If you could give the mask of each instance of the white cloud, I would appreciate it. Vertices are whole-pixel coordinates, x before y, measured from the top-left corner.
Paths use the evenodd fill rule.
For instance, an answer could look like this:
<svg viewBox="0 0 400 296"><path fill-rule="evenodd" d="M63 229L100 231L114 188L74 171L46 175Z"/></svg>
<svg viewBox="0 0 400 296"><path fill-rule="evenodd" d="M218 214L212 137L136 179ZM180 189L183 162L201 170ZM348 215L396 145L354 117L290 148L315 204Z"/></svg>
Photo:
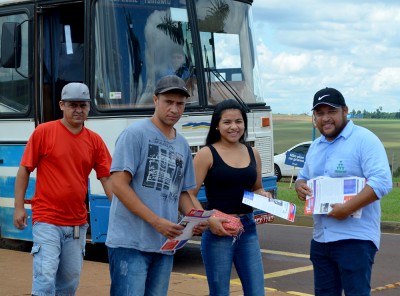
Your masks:
<svg viewBox="0 0 400 296"><path fill-rule="evenodd" d="M376 92L389 91L397 89L398 90L400 82L400 67L394 68L389 68L383 68L380 72L376 74L373 78L372 90ZM399 93L399 97L400 99L400 95Z"/></svg>
<svg viewBox="0 0 400 296"><path fill-rule="evenodd" d="M284 53L286 52L279 54L273 59L272 64L274 69L272 69L272 70L276 69L279 74L285 74L296 73L302 70L309 63L310 59L309 55L305 53L295 54Z"/></svg>
<svg viewBox="0 0 400 296"><path fill-rule="evenodd" d="M276 113L301 113L309 111L313 95L318 90L326 86L334 87L340 90L345 96L350 109L374 111L378 106L382 106L384 111L398 110L400 106L400 1L348 0L325 1L311 0L298 1L292 0L271 0L267 1L255 0L253 6L253 10L259 62L267 102Z"/></svg>

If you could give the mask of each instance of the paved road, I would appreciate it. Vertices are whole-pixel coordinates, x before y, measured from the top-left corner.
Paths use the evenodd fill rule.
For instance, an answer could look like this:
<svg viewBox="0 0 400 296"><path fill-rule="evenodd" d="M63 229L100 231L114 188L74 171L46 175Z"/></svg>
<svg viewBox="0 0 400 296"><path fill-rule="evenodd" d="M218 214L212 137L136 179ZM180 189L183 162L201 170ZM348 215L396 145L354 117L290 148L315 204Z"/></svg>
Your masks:
<svg viewBox="0 0 400 296"><path fill-rule="evenodd" d="M313 273L311 263L309 260L309 245L312 234L312 228L308 227L289 226L276 224L266 224L258 226L265 270L265 286L268 288L298 295L313 295ZM400 234L382 234L381 248L375 259L372 282L373 296L396 296L400 295L400 258L399 254ZM198 242L196 241L177 252L175 259L174 271L184 273L204 275L204 270L201 259ZM237 279L237 275L233 269L232 274L232 279Z"/></svg>
<svg viewBox="0 0 400 296"><path fill-rule="evenodd" d="M313 278L312 267L308 257L312 228L300 226L273 224L258 225L258 227L265 271L265 286L268 291L278 291L267 294L271 296L288 294L300 296L313 295ZM207 288L204 269L201 258L199 240L197 239L188 244L175 255L174 274L171 284L171 296L192 295L207 295ZM400 234L382 234L381 248L376 257L373 273L372 284L372 296L400 296L400 255L399 257ZM109 281L107 264L101 264L96 262L107 262L107 254L104 245L87 245L86 259L95 260L94 265L85 264L80 295L93 295L100 296L108 294ZM7 295L25 295L29 291L31 262L29 254L21 255L15 254L16 258L9 258L9 253L0 253L0 296L6 284L8 288L23 289L24 293L3 294ZM231 295L241 295L236 272L232 269L232 289L236 289ZM9 262L4 262L6 257Z"/></svg>

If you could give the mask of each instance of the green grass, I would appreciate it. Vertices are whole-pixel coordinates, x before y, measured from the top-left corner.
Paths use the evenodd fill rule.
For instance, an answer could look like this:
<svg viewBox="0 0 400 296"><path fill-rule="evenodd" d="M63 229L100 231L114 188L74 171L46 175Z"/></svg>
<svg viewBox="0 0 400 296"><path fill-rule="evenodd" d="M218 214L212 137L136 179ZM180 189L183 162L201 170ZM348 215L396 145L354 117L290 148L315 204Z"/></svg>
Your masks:
<svg viewBox="0 0 400 296"><path fill-rule="evenodd" d="M274 115L273 125L274 135L274 150L276 154L281 153L296 144L305 141L312 140L313 133L313 129L310 116L292 116ZM355 123L372 131L380 138L387 152L389 162L395 170L400 166L400 120L368 119L354 119ZM400 222L400 187L394 187L391 193L384 197L381 201L382 221L389 221ZM297 210L296 215L303 215L304 207L304 203L298 199L294 189L294 183L289 190L290 183L278 182L278 199L289 201L297 205ZM394 184L400 184L400 178L393 178ZM319 132L315 130L315 137L319 137Z"/></svg>
<svg viewBox="0 0 400 296"><path fill-rule="evenodd" d="M296 144L305 141L312 140L313 134L313 129L310 116L291 116L273 115L274 147L275 154L281 153ZM395 170L400 166L400 120L368 119L355 119L354 122L359 125L369 129L379 137L385 147L388 157L389 162ZM319 133L316 129L315 136L318 137Z"/></svg>
<svg viewBox="0 0 400 296"><path fill-rule="evenodd" d="M381 221L390 222L400 222L400 187L394 187L392 191L386 196L381 200ZM296 217L304 216L304 202L300 201L297 196L296 192L294 189L294 183L290 186L290 182L278 182L278 194L277 199L284 200L296 204Z"/></svg>

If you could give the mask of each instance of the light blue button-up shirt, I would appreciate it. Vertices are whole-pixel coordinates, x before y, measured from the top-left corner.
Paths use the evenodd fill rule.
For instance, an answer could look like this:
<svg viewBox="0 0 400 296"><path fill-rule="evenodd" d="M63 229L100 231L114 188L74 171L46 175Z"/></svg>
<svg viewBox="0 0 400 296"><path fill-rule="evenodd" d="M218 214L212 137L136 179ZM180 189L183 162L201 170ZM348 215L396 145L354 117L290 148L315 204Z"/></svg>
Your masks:
<svg viewBox="0 0 400 296"><path fill-rule="evenodd" d="M307 180L320 176L337 177L342 177L355 176L367 178L367 183L374 191L379 199L363 208L361 218L357 218L349 217L343 220L339 220L325 215L313 215L314 221L313 239L319 242L330 242L347 239L371 240L379 249L380 239L380 218L381 214L380 203L380 199L391 191L392 187L392 180L387 155L382 143L377 136L370 131L362 127L356 125L350 120L342 131L334 141L330 142L323 136L316 139L312 144L307 154L305 163L297 178Z"/></svg>

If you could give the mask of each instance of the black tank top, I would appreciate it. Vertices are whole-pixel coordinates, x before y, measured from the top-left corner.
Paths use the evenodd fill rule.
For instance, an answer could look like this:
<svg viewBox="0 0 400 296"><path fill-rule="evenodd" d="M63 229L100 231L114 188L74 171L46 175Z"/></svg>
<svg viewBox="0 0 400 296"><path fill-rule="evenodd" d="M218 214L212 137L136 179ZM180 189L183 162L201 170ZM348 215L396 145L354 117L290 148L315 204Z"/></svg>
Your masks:
<svg viewBox="0 0 400 296"><path fill-rule="evenodd" d="M254 210L249 206L242 203L244 191L251 191L253 186L256 181L257 177L256 163L253 151L251 147L247 146L250 157L250 164L244 168L235 168L228 165L224 162L216 150L212 145L207 145L213 154L213 166L210 168L204 181L206 194L208 201L208 209L216 209L229 214L245 214L250 213Z"/></svg>

